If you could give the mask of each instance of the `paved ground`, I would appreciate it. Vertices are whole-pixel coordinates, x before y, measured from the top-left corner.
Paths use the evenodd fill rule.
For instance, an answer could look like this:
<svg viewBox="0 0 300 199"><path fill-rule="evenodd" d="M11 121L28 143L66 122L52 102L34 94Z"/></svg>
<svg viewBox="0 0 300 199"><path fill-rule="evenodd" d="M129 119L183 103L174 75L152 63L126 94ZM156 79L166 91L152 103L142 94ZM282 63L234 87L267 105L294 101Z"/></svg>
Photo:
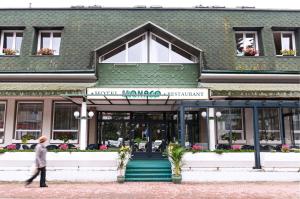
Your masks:
<svg viewBox="0 0 300 199"><path fill-rule="evenodd" d="M218 198L234 198L257 199L261 198L264 199L270 198L274 199L278 198L291 199L300 199L300 182L268 182L246 183L237 182L227 183L185 183L180 185L176 185L171 183L144 183L140 182L120 184L114 183L59 183L49 183L49 188L39 188L37 182L27 187L20 183L6 183L2 182L0 185L0 198L33 198L37 199L42 198L56 198L54 199L70 198L74 199L81 198L93 198L132 199L136 198L151 199L172 199L176 198L189 199L209 198L213 199Z"/></svg>

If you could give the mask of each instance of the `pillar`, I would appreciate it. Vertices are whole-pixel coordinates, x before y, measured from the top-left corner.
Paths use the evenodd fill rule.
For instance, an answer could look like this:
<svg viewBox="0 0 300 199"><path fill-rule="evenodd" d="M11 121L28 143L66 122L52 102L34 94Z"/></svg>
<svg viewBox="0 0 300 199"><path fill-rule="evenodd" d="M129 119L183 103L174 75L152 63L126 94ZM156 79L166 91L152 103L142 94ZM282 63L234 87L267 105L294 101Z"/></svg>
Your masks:
<svg viewBox="0 0 300 199"><path fill-rule="evenodd" d="M254 135L254 139L255 159L255 164L254 169L261 169L260 154L260 148L259 131L259 125L258 118L259 120L258 113L258 109L259 108L255 107L253 109L253 123Z"/></svg>
<svg viewBox="0 0 300 199"><path fill-rule="evenodd" d="M284 119L283 110L280 106L279 111L279 124L280 134L281 144L286 144L285 135Z"/></svg>
<svg viewBox="0 0 300 199"><path fill-rule="evenodd" d="M47 144L49 144L51 141L51 132L52 112L52 99L44 99L43 116L42 131L42 135L46 136L48 139L46 143Z"/></svg>
<svg viewBox="0 0 300 199"><path fill-rule="evenodd" d="M180 143L182 147L185 147L185 116L184 118L185 114L185 110L184 106L181 105L180 108Z"/></svg>
<svg viewBox="0 0 300 199"><path fill-rule="evenodd" d="M208 127L209 136L208 141L209 139L209 150L213 151L214 150L216 149L216 138L215 123L216 125L214 114L215 116L214 109L215 108L209 108L208 111L208 117L209 121L208 123L209 129ZM213 118L214 119L209 119L209 118Z"/></svg>
<svg viewBox="0 0 300 199"><path fill-rule="evenodd" d="M86 100L84 99L81 105L81 114L80 118L81 116L80 123L80 138L79 142L80 144L80 148L81 150L85 150L87 145L87 107Z"/></svg>

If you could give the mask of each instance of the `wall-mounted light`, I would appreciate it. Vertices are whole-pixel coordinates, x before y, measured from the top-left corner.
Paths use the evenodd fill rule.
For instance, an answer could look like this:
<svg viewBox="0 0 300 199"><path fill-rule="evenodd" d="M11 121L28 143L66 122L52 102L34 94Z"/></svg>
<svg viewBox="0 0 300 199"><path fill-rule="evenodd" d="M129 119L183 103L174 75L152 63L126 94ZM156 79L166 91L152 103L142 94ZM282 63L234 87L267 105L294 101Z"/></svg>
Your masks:
<svg viewBox="0 0 300 199"><path fill-rule="evenodd" d="M88 117L80 117L80 112L79 111L75 111L74 113L74 117L77 119L92 119L94 115L94 112L93 111L89 111L88 113Z"/></svg>

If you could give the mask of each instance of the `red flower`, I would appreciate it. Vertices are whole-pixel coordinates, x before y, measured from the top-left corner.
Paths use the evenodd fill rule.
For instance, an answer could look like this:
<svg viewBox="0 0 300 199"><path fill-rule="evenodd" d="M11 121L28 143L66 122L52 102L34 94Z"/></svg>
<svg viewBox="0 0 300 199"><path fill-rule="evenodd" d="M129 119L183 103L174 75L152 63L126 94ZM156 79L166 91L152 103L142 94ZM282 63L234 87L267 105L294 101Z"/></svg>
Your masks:
<svg viewBox="0 0 300 199"><path fill-rule="evenodd" d="M61 144L59 147L60 150L67 150L68 149L68 145L66 144Z"/></svg>
<svg viewBox="0 0 300 199"><path fill-rule="evenodd" d="M236 150L241 150L241 145L233 145L232 144L231 149Z"/></svg>
<svg viewBox="0 0 300 199"><path fill-rule="evenodd" d="M247 56L254 56L258 53L257 52L254 48L250 47L248 47L244 50L242 51L244 51L244 55Z"/></svg>
<svg viewBox="0 0 300 199"><path fill-rule="evenodd" d="M98 148L101 150L107 150L109 148L105 145L102 145Z"/></svg>
<svg viewBox="0 0 300 199"><path fill-rule="evenodd" d="M199 145L193 145L192 148L192 150L197 150L195 151L203 150L203 147Z"/></svg>
<svg viewBox="0 0 300 199"><path fill-rule="evenodd" d="M7 146L7 149L10 150L16 150L16 145L15 144L11 144Z"/></svg>

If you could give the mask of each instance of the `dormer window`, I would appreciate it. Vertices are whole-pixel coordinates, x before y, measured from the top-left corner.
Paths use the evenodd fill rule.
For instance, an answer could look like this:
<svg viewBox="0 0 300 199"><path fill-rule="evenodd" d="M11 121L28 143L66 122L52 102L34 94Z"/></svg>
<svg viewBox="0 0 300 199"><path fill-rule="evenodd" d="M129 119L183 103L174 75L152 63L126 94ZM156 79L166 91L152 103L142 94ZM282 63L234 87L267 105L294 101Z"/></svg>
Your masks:
<svg viewBox="0 0 300 199"><path fill-rule="evenodd" d="M0 45L0 55L19 55L20 53L21 46L23 37L23 31L11 30L4 30L1 32Z"/></svg>
<svg viewBox="0 0 300 199"><path fill-rule="evenodd" d="M259 55L258 40L257 31L237 31L235 32L236 46L236 52L237 56L257 56Z"/></svg>
<svg viewBox="0 0 300 199"><path fill-rule="evenodd" d="M163 38L158 36L150 32L146 32L141 35L125 43L105 54L100 57L100 62L105 63L196 63L197 59L195 56L175 45Z"/></svg>
<svg viewBox="0 0 300 199"><path fill-rule="evenodd" d="M39 30L38 41L37 54L40 55L59 55L60 51L61 33L61 31L59 30L41 30L40 32Z"/></svg>
<svg viewBox="0 0 300 199"><path fill-rule="evenodd" d="M291 56L296 56L296 52L295 37L294 31L276 31L273 33L275 46L276 54L276 55Z"/></svg>

